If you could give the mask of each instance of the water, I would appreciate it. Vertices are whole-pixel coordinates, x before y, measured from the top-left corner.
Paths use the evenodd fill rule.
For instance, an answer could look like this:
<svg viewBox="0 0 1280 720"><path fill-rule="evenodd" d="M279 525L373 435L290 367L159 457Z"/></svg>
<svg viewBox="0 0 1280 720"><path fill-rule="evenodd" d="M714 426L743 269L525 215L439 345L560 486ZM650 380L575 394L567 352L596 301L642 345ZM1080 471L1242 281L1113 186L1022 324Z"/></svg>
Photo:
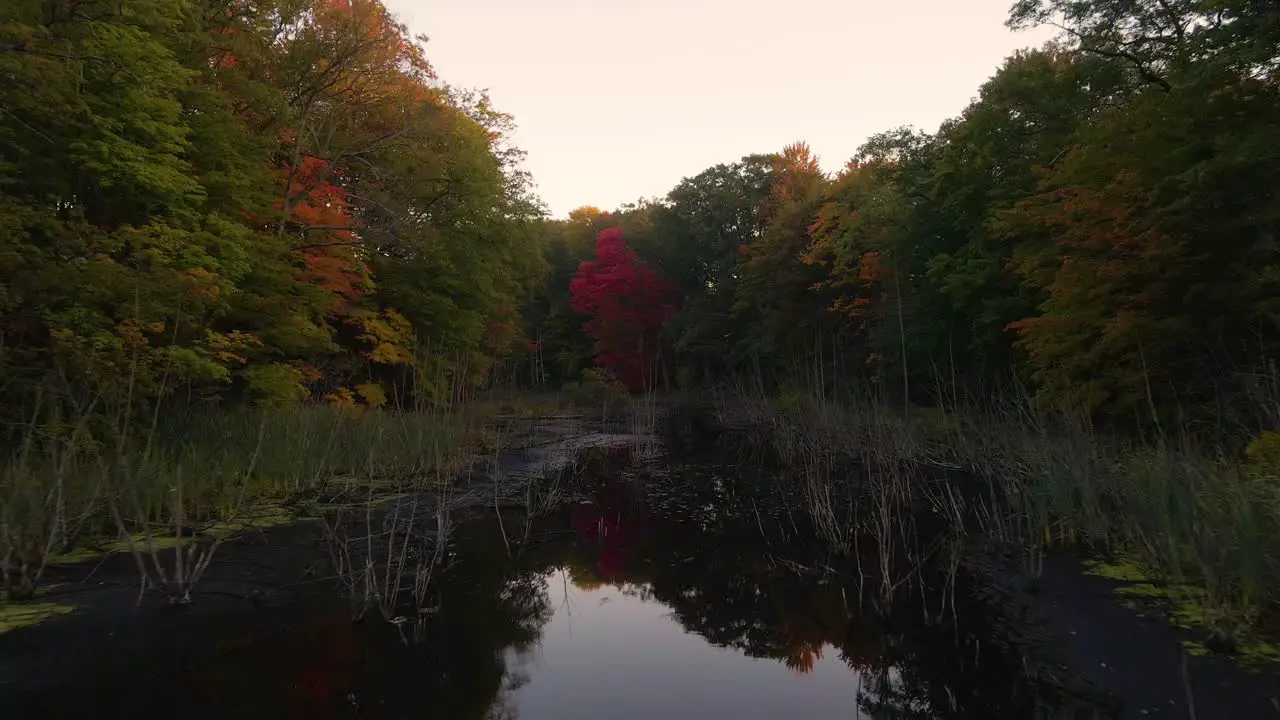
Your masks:
<svg viewBox="0 0 1280 720"><path fill-rule="evenodd" d="M89 627L67 636L77 647L45 690L19 693L14 682L0 693L15 709L0 718L115 717L173 713L182 718L444 718L460 720L610 718L821 718L1032 717L1044 694L1022 677L1022 657L1003 643L992 613L943 568L913 567L919 583L904 585L890 603L876 594L873 557L859 564L826 548L810 529L803 506L776 476L736 464L666 462L577 480L576 499L529 523L517 509L503 514L501 524L491 508L478 510L456 528L451 560L431 598L436 609L421 622L392 624L375 617L352 623L348 606L332 590L318 591L286 607L216 612L138 624L130 642ZM55 640L31 632L24 642L47 649Z"/></svg>
<svg viewBox="0 0 1280 720"><path fill-rule="evenodd" d="M796 658L794 670L774 659L749 657L737 649L716 646L683 628L670 607L654 597L647 585L582 587L574 583L568 570L558 568L550 577L555 609L536 646L525 653L511 653L509 662L515 675L528 679L504 698L522 719L625 717L629 718L813 718L862 717L855 709L861 673L850 669L831 646L805 647Z"/></svg>

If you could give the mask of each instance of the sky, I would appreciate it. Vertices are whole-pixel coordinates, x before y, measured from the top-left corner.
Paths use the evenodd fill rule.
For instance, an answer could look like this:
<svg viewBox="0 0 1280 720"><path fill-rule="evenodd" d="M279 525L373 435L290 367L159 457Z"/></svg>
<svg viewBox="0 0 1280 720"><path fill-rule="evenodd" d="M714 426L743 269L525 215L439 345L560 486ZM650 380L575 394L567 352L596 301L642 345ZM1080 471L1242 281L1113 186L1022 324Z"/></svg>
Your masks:
<svg viewBox="0 0 1280 720"><path fill-rule="evenodd" d="M586 204L609 210L628 202L665 196L681 179L749 154L773 152L795 141L806 141L828 171L836 172L871 134L906 124L933 132L943 120L958 115L1007 56L1018 48L1038 46L1053 35L1048 29L1014 32L1004 27L1010 0L418 0L384 0L413 33L428 35L427 54L439 77L453 86L488 89L495 108L513 115L519 128L513 142L528 153L525 165L537 182L537 191L555 218Z"/></svg>

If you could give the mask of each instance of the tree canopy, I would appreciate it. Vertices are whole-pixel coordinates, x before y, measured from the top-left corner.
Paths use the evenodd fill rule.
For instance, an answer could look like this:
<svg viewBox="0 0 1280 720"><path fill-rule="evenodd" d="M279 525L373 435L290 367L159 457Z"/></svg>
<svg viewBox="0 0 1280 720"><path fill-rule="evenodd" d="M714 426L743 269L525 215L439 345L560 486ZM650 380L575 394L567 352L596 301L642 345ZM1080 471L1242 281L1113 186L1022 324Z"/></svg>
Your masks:
<svg viewBox="0 0 1280 720"><path fill-rule="evenodd" d="M363 404L443 399L480 383L519 345L521 301L541 273L541 208L508 140L512 124L483 94L451 87L435 77L424 47L375 0L166 0L156 3L19 1L0 8L0 294L0 363L7 421L53 420L97 409L126 416L151 401L235 399L274 403L308 398Z"/></svg>
<svg viewBox="0 0 1280 720"><path fill-rule="evenodd" d="M1280 187L1280 85L1280 17L1266 3L1193 0L1022 0L1011 10L1011 27L1052 24L1063 34L1043 48L1017 52L1003 63L970 105L933 132L898 127L870 138L835 177L826 175L803 143L716 166L684 180L658 201L573 216L559 227L553 263L566 267L590 258L584 236L607 227L622 228L640 259L680 286L680 309L664 327L677 376L700 384L746 378L771 386L803 384L826 391L867 385L899 402L979 402L1010 387L1032 392L1042 406L1129 425L1209 421L1220 429L1280 424L1280 411L1261 401L1263 385L1275 384L1280 292ZM542 348L546 355L574 360L547 376L573 374L590 351L579 340ZM564 293L563 273L543 286L547 298Z"/></svg>
<svg viewBox="0 0 1280 720"><path fill-rule="evenodd" d="M0 365L4 418L11 428L97 414L127 418L155 401L283 403L304 400L374 405L451 401L499 379L555 388L596 363L636 390L663 379L699 385L743 378L774 386L802 383L829 391L865 385L905 403L979 400L1010 386L1029 389L1043 405L1134 424L1212 417L1217 424L1276 423L1280 412L1249 401L1274 374L1280 327L1277 166L1280 159L1280 23L1268 3L1242 0L1019 0L1009 25L1051 24L1062 31L1055 43L1009 56L966 108L932 132L896 127L869 139L841 171L829 177L803 142L724 163L684 179L663 197L609 210L583 206L563 220L548 220L510 139L514 122L481 94L436 77L427 47L375 0L163 0L146 4L19 0L0 8Z"/></svg>

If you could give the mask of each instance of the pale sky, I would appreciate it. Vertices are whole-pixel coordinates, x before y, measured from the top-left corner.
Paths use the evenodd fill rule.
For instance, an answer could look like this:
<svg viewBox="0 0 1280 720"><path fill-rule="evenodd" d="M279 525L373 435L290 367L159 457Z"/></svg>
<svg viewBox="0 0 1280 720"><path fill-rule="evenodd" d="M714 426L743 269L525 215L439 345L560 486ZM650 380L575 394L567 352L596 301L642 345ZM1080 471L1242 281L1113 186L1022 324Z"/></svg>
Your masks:
<svg viewBox="0 0 1280 720"><path fill-rule="evenodd" d="M826 170L837 171L869 135L905 124L932 131L945 119L959 114L1005 57L1018 48L1038 46L1053 35L1048 29L1014 33L1003 26L1011 0L442 0L384 0L412 32L428 35L427 55L441 79L455 86L488 89L495 107L514 116L519 128L514 142L529 153L526 165L553 217L585 204L608 210L645 197L662 197L682 178L751 153L773 152L802 139L819 155Z"/></svg>

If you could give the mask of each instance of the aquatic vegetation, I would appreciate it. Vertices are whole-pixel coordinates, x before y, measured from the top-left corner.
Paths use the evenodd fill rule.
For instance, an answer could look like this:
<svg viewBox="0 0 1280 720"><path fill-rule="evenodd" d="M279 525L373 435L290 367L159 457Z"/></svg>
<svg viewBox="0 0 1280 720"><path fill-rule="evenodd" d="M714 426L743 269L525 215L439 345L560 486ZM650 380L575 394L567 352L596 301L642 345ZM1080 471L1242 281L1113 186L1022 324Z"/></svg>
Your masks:
<svg viewBox="0 0 1280 720"><path fill-rule="evenodd" d="M11 602L7 592L0 591L0 634L35 625L57 617L71 613L76 610L75 606L69 604L44 600L16 602ZM44 594L45 590L37 591L37 597Z"/></svg>
<svg viewBox="0 0 1280 720"><path fill-rule="evenodd" d="M73 612L76 608L70 605L50 602L34 602L16 603L0 602L0 634L41 623L58 616Z"/></svg>
<svg viewBox="0 0 1280 720"><path fill-rule="evenodd" d="M1188 654L1200 656L1227 650L1236 661L1246 668L1273 672L1280 668L1280 645L1264 638L1251 626L1227 625L1238 620L1214 605L1203 588L1195 585L1163 582L1158 575L1144 570L1134 561L1121 559L1116 561L1087 560L1082 564L1086 573L1124 583L1113 590L1124 605L1141 614L1160 618L1181 629L1193 632L1198 638L1183 639L1182 643Z"/></svg>

